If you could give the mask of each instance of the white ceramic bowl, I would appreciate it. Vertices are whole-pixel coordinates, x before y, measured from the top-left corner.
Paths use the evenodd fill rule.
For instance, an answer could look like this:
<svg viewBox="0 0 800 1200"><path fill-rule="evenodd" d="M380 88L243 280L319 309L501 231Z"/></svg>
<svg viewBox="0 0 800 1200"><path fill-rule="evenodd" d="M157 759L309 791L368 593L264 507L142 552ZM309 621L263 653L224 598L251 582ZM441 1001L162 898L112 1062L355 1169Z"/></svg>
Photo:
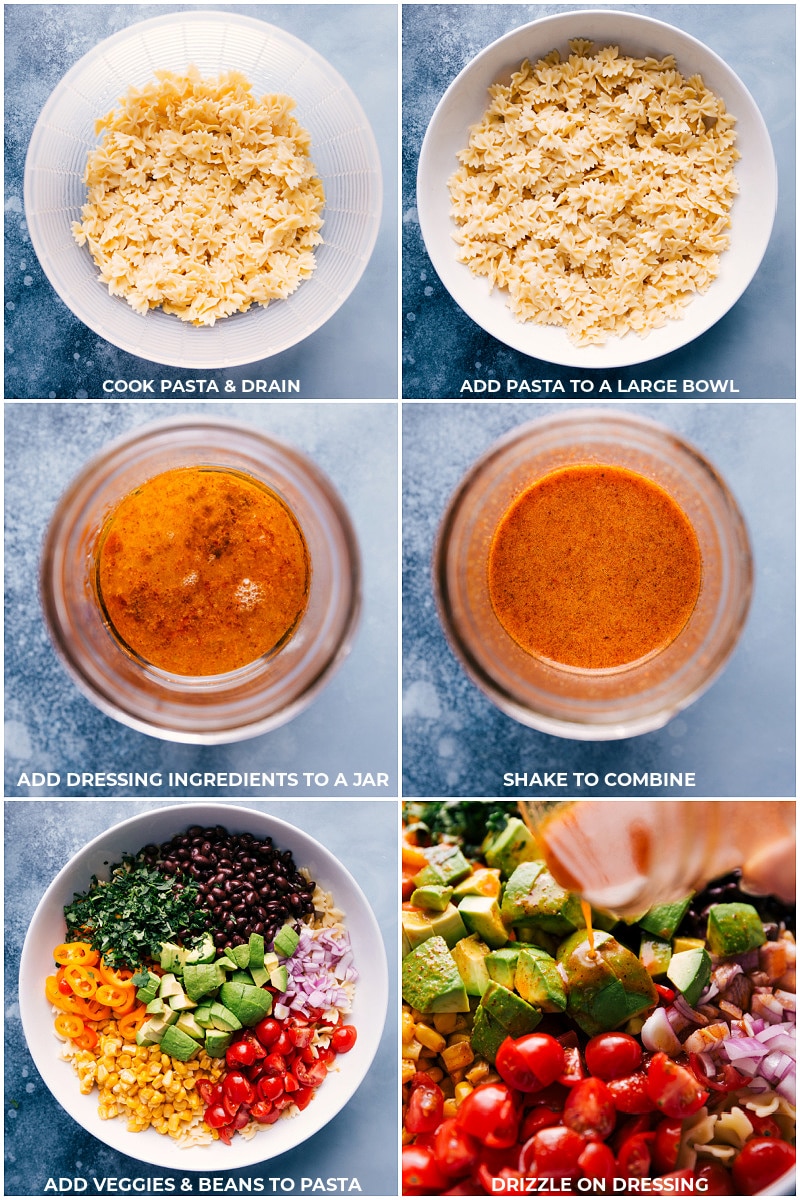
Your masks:
<svg viewBox="0 0 800 1200"><path fill-rule="evenodd" d="M417 200L420 226L431 261L452 298L484 330L503 343L523 353L548 362L579 368L615 368L652 360L692 341L719 320L741 296L758 268L769 242L777 201L777 171L768 132L756 104L740 79L713 51L683 31L649 17L601 9L553 15L511 31L484 49L452 82L434 112L422 146L418 171ZM447 182L458 166L456 154L467 145L469 128L481 119L489 103L487 89L495 82L506 83L526 58L534 62L555 49L568 54L570 38L585 37L600 45L616 44L622 53L660 57L672 52L684 78L699 72L707 86L724 99L727 109L736 116L737 147L742 157L735 167L740 190L733 206L729 248L720 258L720 273L705 294L693 298L681 320L670 320L643 339L634 334L610 338L603 346L575 347L562 328L517 322L507 307L507 293L489 289L487 279L473 275L468 266L457 261Z"/></svg>
<svg viewBox="0 0 800 1200"><path fill-rule="evenodd" d="M26 161L24 185L26 219L34 248L44 271L61 299L84 324L119 348L153 362L190 368L221 368L263 360L298 343L323 325L344 303L363 273L377 238L382 200L380 161L372 131L359 102L343 78L311 47L269 23L233 13L200 10L154 18L128 27L99 44L69 70L45 104L34 129ZM101 282L87 246L79 247L71 235L71 223L78 219L87 195L83 177L87 155L98 142L93 123L115 106L129 86L144 86L159 68L180 72L193 64L207 77L233 68L246 74L258 96L271 92L287 93L296 101L295 116L311 135L311 155L325 188L323 243L315 252L317 268L292 296L218 321L213 327L195 327L154 308L145 316L136 313L122 297L112 297Z"/></svg>
<svg viewBox="0 0 800 1200"><path fill-rule="evenodd" d="M387 964L382 938L372 910L354 879L332 854L306 833L268 814L227 804L184 803L140 814L109 829L85 846L58 874L39 903L26 936L20 964L19 995L23 1028L34 1062L48 1088L71 1117L102 1142L131 1157L160 1167L208 1172L240 1168L272 1159L304 1142L328 1123L349 1101L366 1074L378 1049L385 1019L388 996ZM44 978L53 972L53 948L65 939L63 908L77 892L86 892L93 874L107 878L106 864L119 862L123 853L134 853L147 844L163 842L192 825L222 825L233 833L249 832L259 837L272 836L278 848L292 850L297 867L305 867L344 912L359 978L349 1022L357 1026L358 1038L353 1050L337 1058L337 1069L330 1073L304 1112L260 1130L251 1140L236 1136L230 1147L221 1143L182 1149L170 1138L151 1129L141 1133L128 1133L124 1119L100 1120L97 1111L97 1094L82 1096L73 1067L58 1055L61 1043L53 1031L53 1012L44 994Z"/></svg>

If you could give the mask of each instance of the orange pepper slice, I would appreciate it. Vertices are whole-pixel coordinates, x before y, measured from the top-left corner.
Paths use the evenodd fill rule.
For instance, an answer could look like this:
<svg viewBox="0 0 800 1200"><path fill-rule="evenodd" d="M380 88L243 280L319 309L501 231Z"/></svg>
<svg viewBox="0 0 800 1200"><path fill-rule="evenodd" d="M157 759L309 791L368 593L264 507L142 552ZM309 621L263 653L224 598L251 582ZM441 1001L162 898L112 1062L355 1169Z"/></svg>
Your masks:
<svg viewBox="0 0 800 1200"><path fill-rule="evenodd" d="M98 951L93 949L87 942L72 942L59 944L54 950L53 954L55 962L61 965L77 964L86 967L95 966L99 961L100 956Z"/></svg>
<svg viewBox="0 0 800 1200"><path fill-rule="evenodd" d="M144 1022L146 1015L146 1008L144 1004L140 1004L121 1017L118 1021L118 1030L125 1037L133 1037Z"/></svg>
<svg viewBox="0 0 800 1200"><path fill-rule="evenodd" d="M45 986L46 997L51 1004L63 1012L83 1016L84 1014L82 1007L84 1002L74 995L65 995L58 989L58 980L56 974L46 977Z"/></svg>
<svg viewBox="0 0 800 1200"><path fill-rule="evenodd" d="M85 1026L81 1034L77 1037L73 1038L73 1042L79 1049L92 1051L95 1048L99 1040L96 1031L89 1026Z"/></svg>
<svg viewBox="0 0 800 1200"><path fill-rule="evenodd" d="M428 857L417 847L412 845L404 839L402 843L402 862L404 867L408 870L413 869L415 873L429 865Z"/></svg>
<svg viewBox="0 0 800 1200"><path fill-rule="evenodd" d="M69 964L64 969L63 979L71 987L74 994L78 997L85 1000L90 999L95 995L98 985L98 976L96 970L76 964Z"/></svg>
<svg viewBox="0 0 800 1200"><path fill-rule="evenodd" d="M83 1032L85 1028L82 1018L76 1015L61 1013L55 1018L55 1028L57 1035L65 1039L73 1039L79 1037Z"/></svg>
<svg viewBox="0 0 800 1200"><path fill-rule="evenodd" d="M106 963L101 959L98 965L98 970L103 983L122 988L136 990L133 981L134 972L126 968L115 969Z"/></svg>
<svg viewBox="0 0 800 1200"><path fill-rule="evenodd" d="M100 1004L94 996L92 999L81 1001L81 1013L79 1014L92 1021L99 1022L106 1020L111 1016L112 1012L111 1008L107 1005Z"/></svg>
<svg viewBox="0 0 800 1200"><path fill-rule="evenodd" d="M125 999L122 1004L113 1009L113 1016L120 1017L127 1015L135 1009L137 1004L136 989L128 989L124 991Z"/></svg>
<svg viewBox="0 0 800 1200"><path fill-rule="evenodd" d="M113 1011L123 1007L127 1004L129 997L127 990L110 984L103 984L97 988L95 995L96 1000L101 1004L109 1006Z"/></svg>

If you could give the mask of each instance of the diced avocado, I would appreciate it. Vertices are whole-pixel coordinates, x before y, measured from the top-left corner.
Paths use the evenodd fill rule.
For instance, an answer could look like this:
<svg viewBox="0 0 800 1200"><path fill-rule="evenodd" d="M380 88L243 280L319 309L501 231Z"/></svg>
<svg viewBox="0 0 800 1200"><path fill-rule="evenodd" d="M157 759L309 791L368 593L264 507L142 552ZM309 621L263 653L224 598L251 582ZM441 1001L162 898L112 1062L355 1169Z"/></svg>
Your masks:
<svg viewBox="0 0 800 1200"><path fill-rule="evenodd" d="M205 1031L199 1024L191 1013L184 1013L180 1015L175 1023L174 1028L183 1032L198 1041L203 1042L205 1038Z"/></svg>
<svg viewBox="0 0 800 1200"><path fill-rule="evenodd" d="M182 992L179 994L170 996L168 1002L170 1008L176 1011L181 1012L188 1011L196 1008L196 1002L190 999L186 993Z"/></svg>
<svg viewBox="0 0 800 1200"><path fill-rule="evenodd" d="M160 977L152 972L145 970L136 977L143 980L137 989L137 1000L147 1005L153 1000L158 997L160 984Z"/></svg>
<svg viewBox="0 0 800 1200"><path fill-rule="evenodd" d="M679 953L687 950L705 948L706 944L705 940L686 936L679 936L672 939L672 953Z"/></svg>
<svg viewBox="0 0 800 1200"><path fill-rule="evenodd" d="M251 973L246 970L237 970L227 975L227 980L231 982L239 982L252 985L254 981Z"/></svg>
<svg viewBox="0 0 800 1200"><path fill-rule="evenodd" d="M239 969L246 970L250 964L250 951L249 942L233 947L226 948L226 956L233 959Z"/></svg>
<svg viewBox="0 0 800 1200"><path fill-rule="evenodd" d="M485 962L489 952L489 947L478 939L477 933L458 941L451 952L464 984L467 994L474 996L482 996L489 982L489 977Z"/></svg>
<svg viewBox="0 0 800 1200"><path fill-rule="evenodd" d="M504 889L501 910L503 918L508 924L515 924L527 920L530 915L530 908L528 900L535 881L545 868L543 863L539 861L532 861L518 865L509 879Z"/></svg>
<svg viewBox="0 0 800 1200"><path fill-rule="evenodd" d="M146 1007L146 1013L152 1016L163 1015L167 1006L167 1002L159 997L156 997L149 1002Z"/></svg>
<svg viewBox="0 0 800 1200"><path fill-rule="evenodd" d="M688 909L692 896L690 895L684 899L675 903L660 905L653 907L638 920L640 928L664 940L670 940L673 936Z"/></svg>
<svg viewBox="0 0 800 1200"><path fill-rule="evenodd" d="M251 965L250 969L250 973L253 983L257 986L262 987L269 984L271 976L269 971L263 966ZM285 968L280 968L284 970Z"/></svg>
<svg viewBox="0 0 800 1200"><path fill-rule="evenodd" d="M506 944L508 940L508 932L503 922L499 906L495 898L490 896L470 895L462 899L457 910L468 930L477 933L490 948L496 949Z"/></svg>
<svg viewBox="0 0 800 1200"><path fill-rule="evenodd" d="M180 982L173 973L165 973L161 979L159 990L159 998L166 999L174 995L180 995L183 990Z"/></svg>
<svg viewBox="0 0 800 1200"><path fill-rule="evenodd" d="M226 972L230 972L238 969L236 962L226 953L219 957L215 961L215 965L221 968Z"/></svg>
<svg viewBox="0 0 800 1200"><path fill-rule="evenodd" d="M196 1001L212 993L225 982L226 975L224 969L217 963L207 964L186 964L184 968L184 990L189 998Z"/></svg>
<svg viewBox="0 0 800 1200"><path fill-rule="evenodd" d="M689 1005L694 1005L710 982L712 965L710 956L704 947L682 951L672 955L666 974L668 978L682 994Z"/></svg>
<svg viewBox="0 0 800 1200"><path fill-rule="evenodd" d="M445 940L438 935L427 939L408 954L402 963L402 993L404 1001L423 1013L450 1012L469 1012L469 1002L463 981Z"/></svg>
<svg viewBox="0 0 800 1200"><path fill-rule="evenodd" d="M160 965L163 971L168 972L173 972L181 970L183 966L186 952L179 945L169 942L165 942L161 944Z"/></svg>
<svg viewBox="0 0 800 1200"><path fill-rule="evenodd" d="M427 939L433 936L434 932L429 917L429 911L412 908L403 908L401 918L402 927L404 938L404 950L406 942L408 946L407 953Z"/></svg>
<svg viewBox="0 0 800 1200"><path fill-rule="evenodd" d="M213 1020L211 1012L211 1005L207 1004L201 1004L194 1010L193 1015L198 1024L205 1029L213 1027Z"/></svg>
<svg viewBox="0 0 800 1200"><path fill-rule="evenodd" d="M413 880L418 887L430 884L448 886L454 886L471 873L471 866L458 847L450 843L442 842L427 849L424 853L429 863Z"/></svg>
<svg viewBox="0 0 800 1200"><path fill-rule="evenodd" d="M475 870L455 887L453 894L456 901L467 895L487 895L499 898L501 890L500 870L480 867Z"/></svg>
<svg viewBox="0 0 800 1200"><path fill-rule="evenodd" d="M186 953L184 959L184 965L187 963L209 963L214 962L217 956L217 951L213 939L207 931L203 936L198 945Z"/></svg>
<svg viewBox="0 0 800 1200"><path fill-rule="evenodd" d="M514 943L492 951L486 958L486 968L491 979L509 989L513 989L517 963L520 952L519 943Z"/></svg>
<svg viewBox="0 0 800 1200"><path fill-rule="evenodd" d="M232 1040L233 1036L232 1032L228 1032L212 1029L208 1029L205 1034L204 1047L206 1053L211 1057L223 1057Z"/></svg>
<svg viewBox="0 0 800 1200"><path fill-rule="evenodd" d="M263 935L258 933L251 933L249 939L249 966L252 972L253 967L263 967L265 958L265 945Z"/></svg>
<svg viewBox="0 0 800 1200"><path fill-rule="evenodd" d="M291 924L285 923L274 938L273 945L275 952L286 958L290 958L295 953L299 940L299 935L294 929Z"/></svg>
<svg viewBox="0 0 800 1200"><path fill-rule="evenodd" d="M653 982L639 959L606 932L598 931L593 934L594 950L590 946L586 930L578 930L559 947L558 960L567 975L567 1012L589 1036L621 1027L632 1017L654 1006L658 998Z"/></svg>
<svg viewBox="0 0 800 1200"><path fill-rule="evenodd" d="M515 977L515 988L522 998L535 1007L545 1012L563 1012L567 1005L567 996L564 983L555 960L540 951L522 950L519 955Z"/></svg>
<svg viewBox="0 0 800 1200"><path fill-rule="evenodd" d="M502 907L503 919L508 923L531 922L548 933L564 936L584 925L579 898L563 889L541 863L523 863L513 874L507 885ZM533 867L538 869L534 876L529 869Z"/></svg>
<svg viewBox="0 0 800 1200"><path fill-rule="evenodd" d="M278 955L275 952L265 952L263 965L268 972L270 972L278 966L280 962Z"/></svg>
<svg viewBox="0 0 800 1200"><path fill-rule="evenodd" d="M162 1052L181 1061L188 1061L201 1049L200 1043L176 1027L171 1025L164 1033L160 1043Z"/></svg>
<svg viewBox="0 0 800 1200"><path fill-rule="evenodd" d="M657 977L665 974L672 956L672 948L669 942L644 932L641 939L639 955L640 960L651 977Z"/></svg>
<svg viewBox="0 0 800 1200"><path fill-rule="evenodd" d="M270 1013L272 1008L272 996L265 989L243 983L226 982L222 985L219 995L220 1002L234 1014L245 1028L255 1025Z"/></svg>
<svg viewBox="0 0 800 1200"><path fill-rule="evenodd" d="M447 886L430 884L415 889L410 898L410 903L419 908L440 912L446 909L453 895L454 888Z"/></svg>
<svg viewBox="0 0 800 1200"><path fill-rule="evenodd" d="M485 861L490 868L499 868L504 878L509 878L521 863L542 858L541 849L536 840L522 820L517 817L511 817L504 828L492 841L485 851Z"/></svg>
<svg viewBox="0 0 800 1200"><path fill-rule="evenodd" d="M745 953L764 944L766 940L766 935L760 918L755 908L748 903L713 904L708 913L707 934L708 945L712 953L722 957Z"/></svg>
<svg viewBox="0 0 800 1200"><path fill-rule="evenodd" d="M542 1014L525 1001L522 997L491 980L481 1000L481 1005L506 1031L511 1037L518 1037L533 1031L541 1021Z"/></svg>
<svg viewBox="0 0 800 1200"><path fill-rule="evenodd" d="M506 1029L480 1004L475 1014L471 1036L471 1045L474 1053L483 1058L493 1065L498 1049L508 1035Z"/></svg>
<svg viewBox="0 0 800 1200"><path fill-rule="evenodd" d="M461 938L466 937L469 931L466 927L458 909L449 903L445 910L440 913L430 911L428 915L434 936L442 936L447 943L451 950Z"/></svg>
<svg viewBox="0 0 800 1200"><path fill-rule="evenodd" d="M556 957L558 949L563 939L555 934L547 933L537 926L527 921L514 926L517 938L517 945L533 946L541 949L552 957Z"/></svg>
<svg viewBox="0 0 800 1200"><path fill-rule="evenodd" d="M271 986L281 993L286 991L288 984L288 969L284 966L278 966L271 971L268 976L268 980ZM257 983L259 981L253 980Z"/></svg>
<svg viewBox="0 0 800 1200"><path fill-rule="evenodd" d="M140 1045L152 1045L160 1042L164 1033L178 1018L178 1013L168 1010L162 1015L156 1015L146 1020L137 1032L137 1042ZM138 1035L141 1034L141 1040Z"/></svg>
<svg viewBox="0 0 800 1200"><path fill-rule="evenodd" d="M212 1025L215 1029L223 1031L236 1031L242 1028L242 1024L234 1013L220 1002L216 1001L209 1006L209 1014Z"/></svg>

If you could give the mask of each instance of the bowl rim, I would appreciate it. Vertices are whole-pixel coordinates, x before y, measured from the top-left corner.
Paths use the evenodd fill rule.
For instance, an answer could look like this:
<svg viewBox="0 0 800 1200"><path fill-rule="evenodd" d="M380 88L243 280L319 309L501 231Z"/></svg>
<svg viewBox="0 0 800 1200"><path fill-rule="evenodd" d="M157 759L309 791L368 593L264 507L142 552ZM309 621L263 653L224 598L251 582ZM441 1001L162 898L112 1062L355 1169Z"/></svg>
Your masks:
<svg viewBox="0 0 800 1200"><path fill-rule="evenodd" d="M645 14L624 9L580 7L552 13L508 30L476 53L453 78L436 105L425 132L417 164L416 199L420 229L427 254L441 282L459 308L486 333L504 345L531 358L562 367L614 369L647 363L688 346L725 316L743 295L763 261L772 233L778 202L777 165L769 131L756 101L736 71L706 43L676 25ZM491 295L498 307L487 314L485 308L487 289L486 280L472 276L466 264L458 263L449 245L453 237L443 238L444 223L428 181L433 173L438 182L443 160L437 138L448 110L467 83L469 75L480 73L487 63L516 41L555 27L559 31L553 38L560 43L580 34L578 30L571 34L562 27L573 22L607 19L678 36L710 60L741 91L770 170L758 174L768 202L761 209L762 219L754 236L748 227L739 238L740 247L746 243L750 261L747 271L731 283L718 312L704 312L692 332L687 334L687 317L669 321L643 338L631 332L622 337L612 336L601 346L574 347L562 328L516 321L505 304L505 292L494 288ZM718 276L703 295L695 297L687 308L687 314L721 282ZM547 332L563 334L554 343L530 346ZM463 121L463 139L467 138L469 121ZM624 52L624 34L615 39ZM448 178L455 168L455 161L447 169ZM454 228L448 214L449 233Z"/></svg>
<svg viewBox="0 0 800 1200"><path fill-rule="evenodd" d="M144 361L172 367L210 370L242 366L267 360L294 347L319 330L339 311L363 276L378 239L383 208L383 180L380 153L371 124L358 97L344 77L321 52L279 25L245 13L200 7L167 13L133 22L95 43L64 73L47 98L35 122L27 148L23 176L23 206L30 239L40 266L57 296L80 322L109 344ZM39 212L31 207L35 172L40 168L36 156L47 125L73 84L96 56L152 29L174 26L179 28L204 22L273 32L284 44L300 51L310 60L325 67L326 76L336 85L336 93L347 96L348 104L359 123L359 131L364 145L366 167L361 168L370 178L373 195L370 210L365 213L365 233L353 266L343 285L338 273L326 290L335 292L335 304L309 322L303 321L291 336L284 336L278 344L216 354L213 362L188 350L184 337L190 327L175 317L175 341L181 343L181 349L159 349L143 344L145 330L139 341L115 332L112 338L101 314L77 309L73 292L59 275L43 238ZM232 319L252 316L265 321L267 308L254 303L247 313L232 314ZM207 333L226 328L224 320L203 329ZM108 295L108 300L129 307L124 298ZM270 333L267 326L256 340L265 343ZM122 95L126 84L120 83L118 97ZM315 271L305 284L314 283ZM95 282L99 282L94 262ZM117 308L108 308L112 316ZM328 204L327 195L323 218Z"/></svg>
<svg viewBox="0 0 800 1200"><path fill-rule="evenodd" d="M248 808L237 803L191 801L145 810L114 824L92 838L61 867L38 902L26 934L19 962L19 1010L26 1046L43 1081L57 1102L82 1128L116 1152L167 1169L209 1172L241 1168L268 1161L303 1144L327 1125L350 1101L371 1067L380 1045L388 1010L388 963L384 939L374 912L358 882L334 854L303 829L267 811ZM365 956L357 967L363 979L367 962L370 977L359 985L363 995L368 985L370 996L364 998L364 1015L371 1014L370 1023L359 1025L359 1042L363 1048L351 1078L345 1076L342 1096L315 1111L315 1103L284 1124L284 1143L271 1153L267 1134L237 1141L233 1156L226 1146L228 1161L220 1164L192 1163L190 1155L209 1149L209 1144L182 1149L171 1139L150 1129L137 1135L128 1132L122 1119L97 1122L98 1128L87 1126L81 1118L86 1105L96 1106L96 1096L80 1094L77 1076L71 1071L53 1083L54 1068L66 1061L57 1056L58 1041L52 1036L53 1054L46 1052L31 1033L40 1020L31 1008L38 998L40 1009L48 1006L36 960L38 928L81 857L86 856L97 873L102 864L90 861L113 837L115 844L130 831L154 821L169 827L173 820L175 833L193 824L234 824L233 832L252 832L248 821L266 822L275 841L290 850L293 837L316 854L328 869L333 871L351 893L364 927ZM353 905L344 915L345 927L351 932ZM158 1151L162 1148L170 1150L175 1161ZM311 1125L307 1133L301 1133L304 1125ZM296 859L303 850L292 851Z"/></svg>

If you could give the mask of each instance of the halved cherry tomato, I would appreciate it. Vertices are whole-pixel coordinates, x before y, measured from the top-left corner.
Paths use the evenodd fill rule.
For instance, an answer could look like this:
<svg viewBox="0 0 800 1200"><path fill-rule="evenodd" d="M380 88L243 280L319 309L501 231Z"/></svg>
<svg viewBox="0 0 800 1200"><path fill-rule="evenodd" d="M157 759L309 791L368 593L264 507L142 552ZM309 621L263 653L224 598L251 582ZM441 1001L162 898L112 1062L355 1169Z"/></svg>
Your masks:
<svg viewBox="0 0 800 1200"><path fill-rule="evenodd" d="M478 1142L459 1126L454 1118L449 1118L441 1122L435 1133L433 1147L435 1159L438 1167L449 1177L462 1177L468 1174L478 1161L480 1148Z"/></svg>
<svg viewBox="0 0 800 1200"><path fill-rule="evenodd" d="M258 1081L257 1088L259 1095L266 1100L273 1101L283 1094L284 1088L281 1076L265 1076Z"/></svg>
<svg viewBox="0 0 800 1200"><path fill-rule="evenodd" d="M239 1072L229 1072L224 1079L222 1085L224 1095L232 1102L238 1105L251 1103L255 1097L255 1092L251 1083Z"/></svg>
<svg viewBox="0 0 800 1200"><path fill-rule="evenodd" d="M448 1186L448 1180L437 1165L432 1148L414 1144L403 1146L402 1157L402 1186L404 1195L427 1195L439 1193Z"/></svg>
<svg viewBox="0 0 800 1200"><path fill-rule="evenodd" d="M723 1195L734 1195L734 1188L730 1172L719 1163L708 1163L697 1168L691 1175L695 1182L702 1186L702 1195L706 1196ZM696 1190L700 1194L700 1185Z"/></svg>
<svg viewBox="0 0 800 1200"><path fill-rule="evenodd" d="M61 965L75 964L87 967L94 966L99 962L100 955L98 951L93 949L88 943L79 941L60 944L54 949L53 956L55 961Z"/></svg>
<svg viewBox="0 0 800 1200"><path fill-rule="evenodd" d="M682 1122L676 1119L664 1118L655 1128L655 1138L652 1149L653 1163L660 1174L665 1174L675 1169L681 1140Z"/></svg>
<svg viewBox="0 0 800 1200"><path fill-rule="evenodd" d="M564 1048L549 1034L531 1033L518 1038L506 1037L497 1051L495 1067L502 1079L512 1087L523 1092L535 1092L558 1079L565 1067Z"/></svg>
<svg viewBox="0 0 800 1200"><path fill-rule="evenodd" d="M618 1173L616 1161L613 1152L605 1142L594 1141L587 1144L578 1158L578 1163L584 1176L590 1179L601 1180L607 1185L611 1185Z"/></svg>
<svg viewBox="0 0 800 1200"><path fill-rule="evenodd" d="M504 1148L516 1144L520 1118L520 1110L516 1097L509 1087L500 1083L486 1083L478 1086L463 1099L457 1110L455 1119L461 1128L489 1148Z"/></svg>
<svg viewBox="0 0 800 1200"><path fill-rule="evenodd" d="M748 1195L761 1194L794 1166L796 1158L795 1149L781 1139L760 1137L748 1140L733 1162L732 1170L733 1182L739 1192Z"/></svg>
<svg viewBox="0 0 800 1200"><path fill-rule="evenodd" d="M204 1114L204 1120L210 1127L218 1129L227 1124L230 1119L227 1111L221 1103L216 1103L208 1107Z"/></svg>
<svg viewBox="0 0 800 1200"><path fill-rule="evenodd" d="M616 1122L616 1111L611 1094L606 1084L600 1079L590 1077L580 1082L573 1087L565 1104L563 1118L563 1124L589 1141L605 1141L613 1130Z"/></svg>
<svg viewBox="0 0 800 1200"><path fill-rule="evenodd" d="M324 1080L327 1075L328 1069L324 1062L320 1060L310 1066L301 1061L295 1062L294 1069L298 1082L303 1086L314 1088L318 1087Z"/></svg>
<svg viewBox="0 0 800 1200"><path fill-rule="evenodd" d="M412 1087L407 1107L405 1123L406 1128L410 1133L418 1134L436 1131L441 1122L443 1115L444 1096L442 1090L434 1082L430 1081Z"/></svg>
<svg viewBox="0 0 800 1200"><path fill-rule="evenodd" d="M255 1120L263 1124L271 1124L280 1117L280 1113L274 1111L270 1102L266 1100L260 1100L253 1103L250 1107L250 1116Z"/></svg>
<svg viewBox="0 0 800 1200"><path fill-rule="evenodd" d="M629 1137L621 1146L617 1155L617 1162L620 1173L624 1176L642 1178L649 1175L651 1163L651 1144L656 1136L653 1132L641 1132Z"/></svg>
<svg viewBox="0 0 800 1200"><path fill-rule="evenodd" d="M615 1106L619 1112L636 1115L654 1111L656 1106L647 1089L647 1076L645 1071L641 1070L623 1078L608 1081L607 1086L611 1094Z"/></svg>
<svg viewBox="0 0 800 1200"><path fill-rule="evenodd" d="M251 1041L241 1040L230 1045L226 1052L226 1061L229 1066L251 1066L256 1060L256 1053L255 1048Z"/></svg>
<svg viewBox="0 0 800 1200"><path fill-rule="evenodd" d="M331 1044L336 1053L347 1053L355 1046L357 1038L357 1031L355 1027L351 1025L342 1025L335 1030L331 1038Z"/></svg>
<svg viewBox="0 0 800 1200"><path fill-rule="evenodd" d="M534 1173L538 1176L554 1180L569 1179L575 1181L582 1175L579 1160L587 1145L586 1140L578 1134L565 1126L554 1126L539 1130L521 1149L518 1169L525 1174Z"/></svg>
<svg viewBox="0 0 800 1200"><path fill-rule="evenodd" d="M526 1113L521 1128L519 1138L520 1142L524 1144L540 1129L560 1124L562 1123L562 1110L555 1111L546 1105L538 1105Z"/></svg>
<svg viewBox="0 0 800 1200"><path fill-rule="evenodd" d="M643 1056L641 1044L631 1035L621 1032L609 1032L599 1034L591 1038L585 1047L585 1059L590 1074L604 1081L626 1077L638 1070L642 1063Z"/></svg>
<svg viewBox="0 0 800 1200"><path fill-rule="evenodd" d="M281 1025L276 1019L268 1017L263 1020L256 1025L255 1030L256 1035L262 1045L269 1048L277 1041L281 1033Z"/></svg>
<svg viewBox="0 0 800 1200"><path fill-rule="evenodd" d="M670 1059L665 1053L660 1052L654 1055L647 1068L647 1093L656 1106L667 1116L682 1118L691 1115L700 1109L708 1098L709 1092L700 1087L694 1075L689 1070Z"/></svg>

